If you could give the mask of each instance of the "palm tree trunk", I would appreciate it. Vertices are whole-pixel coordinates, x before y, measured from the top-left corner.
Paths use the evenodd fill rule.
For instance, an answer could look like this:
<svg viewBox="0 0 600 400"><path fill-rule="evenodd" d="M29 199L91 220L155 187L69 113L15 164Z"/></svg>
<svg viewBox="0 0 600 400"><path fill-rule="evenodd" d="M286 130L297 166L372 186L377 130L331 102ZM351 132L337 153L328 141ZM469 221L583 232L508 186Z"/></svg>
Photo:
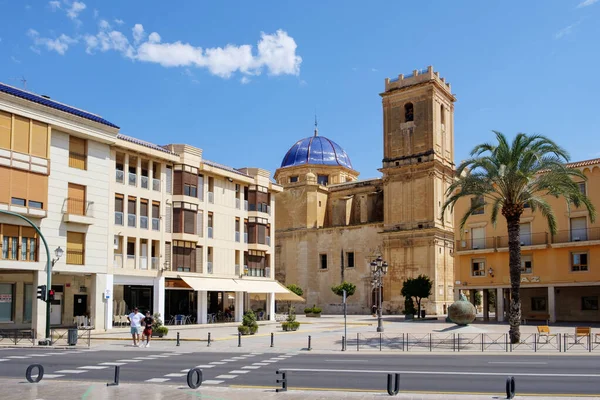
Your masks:
<svg viewBox="0 0 600 400"><path fill-rule="evenodd" d="M520 295L521 267L520 229L520 217L507 218L509 257L509 267L511 287L510 296L510 303L508 317L510 327L509 334L511 343L520 343L521 302Z"/></svg>

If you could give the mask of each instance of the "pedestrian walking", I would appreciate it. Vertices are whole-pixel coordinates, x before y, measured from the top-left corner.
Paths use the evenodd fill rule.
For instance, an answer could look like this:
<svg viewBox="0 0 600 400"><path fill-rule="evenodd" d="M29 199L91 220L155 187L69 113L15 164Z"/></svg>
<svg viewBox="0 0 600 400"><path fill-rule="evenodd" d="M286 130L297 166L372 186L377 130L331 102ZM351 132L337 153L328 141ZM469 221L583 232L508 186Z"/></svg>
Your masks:
<svg viewBox="0 0 600 400"><path fill-rule="evenodd" d="M140 341L141 326L141 322L144 317L143 314L139 313L138 309L139 308L135 307L132 313L129 314L127 318L130 323L130 329L133 341L133 346L138 346L138 341ZM141 341L139 345L141 346Z"/></svg>
<svg viewBox="0 0 600 400"><path fill-rule="evenodd" d="M146 338L146 343L145 347L149 347L152 334L152 328L154 320L149 310L148 312L147 310L145 318L143 320L144 328L143 332L142 341L144 340L144 335Z"/></svg>

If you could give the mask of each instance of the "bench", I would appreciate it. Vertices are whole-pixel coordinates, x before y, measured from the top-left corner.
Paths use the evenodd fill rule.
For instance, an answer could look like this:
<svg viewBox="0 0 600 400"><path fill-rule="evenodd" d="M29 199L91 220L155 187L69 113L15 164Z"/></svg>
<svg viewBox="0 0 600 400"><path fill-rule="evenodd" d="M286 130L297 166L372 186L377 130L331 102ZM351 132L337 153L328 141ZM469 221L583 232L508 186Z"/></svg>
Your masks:
<svg viewBox="0 0 600 400"><path fill-rule="evenodd" d="M524 314L522 317L523 324L527 325L527 320L545 321L548 326L549 323L550 315L546 313L537 313L533 312L533 313Z"/></svg>
<svg viewBox="0 0 600 400"><path fill-rule="evenodd" d="M576 327L575 330L575 343L580 343L580 340L585 337L590 337L591 335L591 328L589 327Z"/></svg>
<svg viewBox="0 0 600 400"><path fill-rule="evenodd" d="M554 334L551 334L549 326L545 325L547 326L537 326L538 334L539 337L538 341L542 339L543 336L545 339L545 343L549 343L550 338L554 338L558 335Z"/></svg>

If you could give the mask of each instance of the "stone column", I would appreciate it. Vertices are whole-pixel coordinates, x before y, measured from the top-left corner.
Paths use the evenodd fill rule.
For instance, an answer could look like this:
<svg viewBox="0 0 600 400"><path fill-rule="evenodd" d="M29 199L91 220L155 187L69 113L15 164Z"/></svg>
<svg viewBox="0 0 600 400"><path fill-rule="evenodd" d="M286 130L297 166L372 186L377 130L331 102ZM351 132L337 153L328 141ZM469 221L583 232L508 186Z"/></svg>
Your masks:
<svg viewBox="0 0 600 400"><path fill-rule="evenodd" d="M235 292L235 322L241 322L244 312L244 292Z"/></svg>
<svg viewBox="0 0 600 400"><path fill-rule="evenodd" d="M149 190L153 190L153 180L154 176L153 167L153 162L154 161L150 160L148 162L148 179L149 183L148 188ZM150 214L151 212L151 207L149 210Z"/></svg>
<svg viewBox="0 0 600 400"><path fill-rule="evenodd" d="M141 176L142 176L141 172L142 164L142 159L138 155L137 160L136 172L137 178L136 187L141 187ZM138 209L138 216L139 214L139 207ZM138 205L139 203L139 197L138 199Z"/></svg>
<svg viewBox="0 0 600 400"><path fill-rule="evenodd" d="M125 152L123 165L124 173L124 184L127 185L128 185L129 163L129 154Z"/></svg>
<svg viewBox="0 0 600 400"><path fill-rule="evenodd" d="M268 315L269 319L269 321L275 321L275 293L267 293L267 298L266 311Z"/></svg>
<svg viewBox="0 0 600 400"><path fill-rule="evenodd" d="M496 317L498 322L503 322L504 320L504 289L502 288L497 288L496 301Z"/></svg>
<svg viewBox="0 0 600 400"><path fill-rule="evenodd" d="M164 324L165 318L164 312L165 308L165 278L162 276L154 278L153 291L153 313L159 313L162 319Z"/></svg>
<svg viewBox="0 0 600 400"><path fill-rule="evenodd" d="M105 308L105 329L112 329L113 316L114 312L113 306L114 296L114 275L110 274L106 274L106 290L110 290L110 298L103 301L107 302L106 303Z"/></svg>
<svg viewBox="0 0 600 400"><path fill-rule="evenodd" d="M45 271L33 271L32 315L32 319L31 328L35 330L35 335L38 340L45 338L46 318L46 302L37 299L37 286L43 285L47 285L47 275ZM48 291L50 288L47 288Z"/></svg>
<svg viewBox="0 0 600 400"><path fill-rule="evenodd" d="M484 288L482 297L483 305L483 317L485 321L488 321L489 319L489 307L488 303L489 293L489 289L485 289Z"/></svg>
<svg viewBox="0 0 600 400"><path fill-rule="evenodd" d="M197 294L198 298L197 317L197 324L207 324L207 320L208 310L207 311L208 304L208 300L207 291L198 291ZM237 309L236 314L237 316Z"/></svg>
<svg viewBox="0 0 600 400"><path fill-rule="evenodd" d="M105 315L106 311L105 310L104 292L107 286L106 274L94 274L92 277L92 288L90 302L90 324L96 329L108 329L105 324L106 320Z"/></svg>
<svg viewBox="0 0 600 400"><path fill-rule="evenodd" d="M134 263L134 269L140 269L141 264L140 261L141 252L141 248L140 244L141 242L139 237L135 237L135 247L134 254L135 252ZM138 208L136 216L136 219L139 214L139 208ZM138 199L138 205L139 203L139 197Z"/></svg>
<svg viewBox="0 0 600 400"><path fill-rule="evenodd" d="M549 286L548 289L548 306L549 322L554 323L556 322L556 317L555 296L555 287L553 286Z"/></svg>

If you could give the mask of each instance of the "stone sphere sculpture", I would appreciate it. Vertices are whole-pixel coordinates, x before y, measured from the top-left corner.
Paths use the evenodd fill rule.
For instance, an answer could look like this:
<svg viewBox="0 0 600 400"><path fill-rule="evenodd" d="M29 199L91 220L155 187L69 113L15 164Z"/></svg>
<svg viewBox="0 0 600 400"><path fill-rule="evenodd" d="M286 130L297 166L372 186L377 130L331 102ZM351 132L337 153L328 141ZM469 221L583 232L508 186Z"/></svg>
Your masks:
<svg viewBox="0 0 600 400"><path fill-rule="evenodd" d="M472 303L468 301L464 294L460 294L460 299L449 306L448 311L448 316L451 321L460 326L465 326L471 323L475 320L476 316L476 308Z"/></svg>

